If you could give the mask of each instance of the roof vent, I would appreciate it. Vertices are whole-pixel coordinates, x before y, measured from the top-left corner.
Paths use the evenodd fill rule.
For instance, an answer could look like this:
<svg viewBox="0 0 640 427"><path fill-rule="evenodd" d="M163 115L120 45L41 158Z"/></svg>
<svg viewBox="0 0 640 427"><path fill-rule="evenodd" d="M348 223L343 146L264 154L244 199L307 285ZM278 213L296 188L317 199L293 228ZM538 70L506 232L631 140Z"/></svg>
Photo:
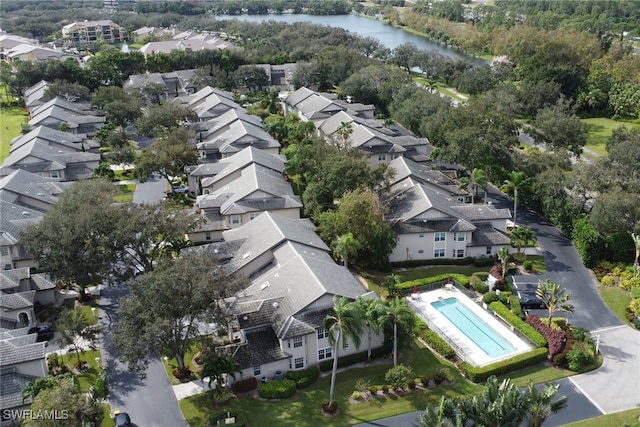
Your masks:
<svg viewBox="0 0 640 427"><path fill-rule="evenodd" d="M273 302L272 306L275 308L277 308L279 306L278 302Z"/></svg>
<svg viewBox="0 0 640 427"><path fill-rule="evenodd" d="M268 288L270 285L271 284L267 281L260 286L260 290L264 290Z"/></svg>
<svg viewBox="0 0 640 427"><path fill-rule="evenodd" d="M30 216L30 213L27 211L23 211L22 214L24 216Z"/></svg>
<svg viewBox="0 0 640 427"><path fill-rule="evenodd" d="M251 256L250 252L248 252L243 255L243 259L246 259L250 257Z"/></svg>

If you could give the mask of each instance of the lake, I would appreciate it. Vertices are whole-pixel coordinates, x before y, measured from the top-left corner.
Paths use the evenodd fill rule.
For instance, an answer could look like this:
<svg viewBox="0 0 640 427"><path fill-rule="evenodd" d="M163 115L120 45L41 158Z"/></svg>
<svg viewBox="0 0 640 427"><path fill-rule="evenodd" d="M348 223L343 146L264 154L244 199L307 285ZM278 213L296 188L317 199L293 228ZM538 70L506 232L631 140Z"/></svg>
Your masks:
<svg viewBox="0 0 640 427"><path fill-rule="evenodd" d="M442 55L458 59L464 59L475 65L487 64L487 61L453 48L448 47L430 39L410 33L377 20L354 15L336 15L324 16L297 14L286 14L280 15L270 14L268 15L247 15L231 16L225 15L215 16L217 20L228 19L236 19L244 21L257 23L270 20L284 23L307 22L320 25L342 28L361 36L368 36L378 39L385 47L392 49L404 43L414 43L418 49L438 53Z"/></svg>

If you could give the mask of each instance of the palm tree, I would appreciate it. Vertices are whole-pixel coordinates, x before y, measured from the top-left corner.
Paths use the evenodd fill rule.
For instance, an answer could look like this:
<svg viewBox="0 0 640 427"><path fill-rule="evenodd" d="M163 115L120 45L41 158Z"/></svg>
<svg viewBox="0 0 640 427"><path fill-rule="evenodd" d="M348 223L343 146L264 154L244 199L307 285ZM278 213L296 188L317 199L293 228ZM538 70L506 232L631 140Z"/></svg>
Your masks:
<svg viewBox="0 0 640 427"><path fill-rule="evenodd" d="M472 198L471 203L473 204L475 203L475 199L478 195L478 189L483 189L487 194L488 190L488 181L487 176L484 170L475 167L469 176L465 176L460 179L461 185L460 189L467 190L471 185L471 194Z"/></svg>
<svg viewBox="0 0 640 427"><path fill-rule="evenodd" d="M393 322L393 351L394 367L397 366L397 336L398 326L409 331L415 320L414 314L413 312L404 299L396 296L395 298L387 301L385 313L387 318L388 319Z"/></svg>
<svg viewBox="0 0 640 427"><path fill-rule="evenodd" d="M361 247L360 242L354 238L352 233L350 232L337 237L333 242L331 246L335 257L343 262L344 266L348 268L348 259L353 256L355 256L357 252Z"/></svg>
<svg viewBox="0 0 640 427"><path fill-rule="evenodd" d="M528 188L530 184L530 180L524 172L513 171L509 174L509 178L505 180L501 188L501 191L513 194L514 206L514 215L513 220L514 226L516 225L517 207L519 200L519 193L524 190Z"/></svg>
<svg viewBox="0 0 640 427"><path fill-rule="evenodd" d="M203 364L203 367L201 373L201 378L203 382L205 378L209 378L209 388L211 388L211 384L215 382L217 392L222 391L222 385L225 380L225 375L230 376L235 380L235 373L240 372L240 366L236 360L232 357L220 356L215 355L215 353L211 352L212 357L208 357Z"/></svg>
<svg viewBox="0 0 640 427"><path fill-rule="evenodd" d="M541 427L550 414L554 414L567 406L567 397L563 396L556 400L553 400L559 388L559 384L547 384L540 391L535 387L533 382L529 382L526 395L529 402L527 412L528 427Z"/></svg>
<svg viewBox="0 0 640 427"><path fill-rule="evenodd" d="M383 324L384 318L384 308L381 300L374 298L359 297L356 301L362 316L362 318L368 330L368 351L367 360L371 360L372 344L372 332L378 334Z"/></svg>
<svg viewBox="0 0 640 427"><path fill-rule="evenodd" d="M502 269L502 276L503 280L506 275L508 264L508 263L510 256L509 249L506 247L502 247L497 253L498 260L500 261Z"/></svg>
<svg viewBox="0 0 640 427"><path fill-rule="evenodd" d="M511 244L517 248L517 253L520 254L521 248L526 245L530 242L536 240L536 234L530 227L524 226L520 226L513 229L510 234L510 238Z"/></svg>
<svg viewBox="0 0 640 427"><path fill-rule="evenodd" d="M553 314L558 310L569 313L573 312L574 308L573 306L567 302L571 299L571 293L567 292L565 288L561 288L560 286L550 279L546 279L545 281L540 280L536 292L536 296L547 306L549 317L549 326L551 323Z"/></svg>
<svg viewBox="0 0 640 427"><path fill-rule="evenodd" d="M345 297L334 297L333 314L327 315L323 322L323 328L329 332L329 342L333 347L333 358L334 356L330 387L329 406L334 402L334 393L339 353L339 349L351 339L356 347L359 348L361 341L361 336L363 325L361 314L356 305Z"/></svg>
<svg viewBox="0 0 640 427"><path fill-rule="evenodd" d="M341 122L341 123L336 132L340 139L340 143L342 144L341 148L345 148L349 147L349 140L351 135L353 131L353 127L351 122Z"/></svg>
<svg viewBox="0 0 640 427"><path fill-rule="evenodd" d="M463 423L463 416L452 400L448 400L445 396L442 396L438 408L427 407L424 414L423 413L420 419L420 425L423 427L462 427L466 424ZM451 413L451 418L446 414Z"/></svg>
<svg viewBox="0 0 640 427"><path fill-rule="evenodd" d="M386 276L384 281L382 282L381 286L387 290L387 298L397 297L398 291L398 285L402 280L400 275L394 274Z"/></svg>

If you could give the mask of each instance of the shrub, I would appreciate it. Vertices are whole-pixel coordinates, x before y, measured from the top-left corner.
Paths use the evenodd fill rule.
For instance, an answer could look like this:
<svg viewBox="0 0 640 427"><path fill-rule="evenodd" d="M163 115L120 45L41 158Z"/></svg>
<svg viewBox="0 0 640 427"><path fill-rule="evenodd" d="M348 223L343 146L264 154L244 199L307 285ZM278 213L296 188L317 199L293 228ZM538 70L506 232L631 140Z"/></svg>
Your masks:
<svg viewBox="0 0 640 427"><path fill-rule="evenodd" d="M503 304L499 302L494 302L489 306L492 310L528 338L534 344L539 347L543 347L547 345L547 342L544 336L537 331L530 325L515 315Z"/></svg>
<svg viewBox="0 0 640 427"><path fill-rule="evenodd" d="M566 342L563 351L553 357L552 362L553 366L562 367L562 368L566 367L567 361L566 356L569 351L573 346L575 342L571 328L565 326L563 329L566 335Z"/></svg>
<svg viewBox="0 0 640 427"><path fill-rule="evenodd" d="M489 273L487 272L477 272L473 273L472 277L475 276L479 278L480 280L485 281L488 279ZM491 265L493 265L493 261L492 264L488 264Z"/></svg>
<svg viewBox="0 0 640 427"><path fill-rule="evenodd" d="M54 370L60 366L60 361L59 357L57 353L53 353L48 356L47 357L47 362L49 370Z"/></svg>
<svg viewBox="0 0 640 427"><path fill-rule="evenodd" d="M482 298L483 303L487 304L488 305L492 303L492 302L499 301L500 299L496 293L495 291L490 291L486 293L485 293Z"/></svg>
<svg viewBox="0 0 640 427"><path fill-rule="evenodd" d="M353 364L367 361L368 356L367 351L362 352L349 355L340 356L338 362L338 368L349 366ZM390 353L391 349L391 341L389 343L377 348L372 350L372 359L379 358ZM333 360L325 360L319 364L320 371L325 372L331 371L333 367Z"/></svg>
<svg viewBox="0 0 640 427"><path fill-rule="evenodd" d="M101 370L98 376L94 380L93 384L90 389L94 397L98 399L105 399L108 394L108 376L106 370Z"/></svg>
<svg viewBox="0 0 640 427"><path fill-rule="evenodd" d="M539 317L533 314L529 314L526 319L527 323L534 327L538 332L544 336L547 341L549 350L549 358L552 358L563 351L566 341L566 334L561 330L557 330L550 327L542 322Z"/></svg>
<svg viewBox="0 0 640 427"><path fill-rule="evenodd" d="M475 289L476 285L479 283L483 282L485 281L475 274L470 277L469 282L470 287Z"/></svg>
<svg viewBox="0 0 640 427"><path fill-rule="evenodd" d="M455 358L456 356L455 350L442 338L435 332L427 328L420 332L420 337L435 351L443 357L450 360Z"/></svg>
<svg viewBox="0 0 640 427"><path fill-rule="evenodd" d="M395 390L401 390L408 386L408 381L414 377L414 372L412 368L402 364L401 364L388 370L385 375L385 381L389 382Z"/></svg>
<svg viewBox="0 0 640 427"><path fill-rule="evenodd" d="M172 373L175 378L179 380L183 380L189 377L190 377L191 373L190 369L186 368L180 369L174 369Z"/></svg>
<svg viewBox="0 0 640 427"><path fill-rule="evenodd" d="M383 393L386 394L388 393L389 389L388 385L385 384L384 386L383 384L381 388Z"/></svg>
<svg viewBox="0 0 640 427"><path fill-rule="evenodd" d="M362 378L360 378L356 380L354 387L356 391L365 392L370 386L370 380L366 380Z"/></svg>
<svg viewBox="0 0 640 427"><path fill-rule="evenodd" d="M461 370L469 380L476 383L485 381L488 378L493 375L499 376L515 370L521 369L538 363L546 359L548 352L546 348L537 348L526 353L521 354L509 359L480 367L473 366L466 362L461 365Z"/></svg>
<svg viewBox="0 0 640 427"><path fill-rule="evenodd" d="M450 279L464 287L469 287L469 277L461 274L441 274L439 275L403 282L397 285L399 290L402 292L405 291L412 291L414 287L419 288L425 286L439 284L443 285L447 283Z"/></svg>
<svg viewBox="0 0 640 427"><path fill-rule="evenodd" d="M635 287L640 287L640 277L633 277L629 278L626 278L620 281L620 287L628 291Z"/></svg>
<svg viewBox="0 0 640 427"><path fill-rule="evenodd" d="M632 298L635 299L640 298L640 287L635 286L637 287L632 287L630 291L631 293Z"/></svg>
<svg viewBox="0 0 640 427"><path fill-rule="evenodd" d="M506 305L510 304L509 303L509 298L513 295L511 291L501 291L499 297L499 301Z"/></svg>
<svg viewBox="0 0 640 427"><path fill-rule="evenodd" d="M434 377L437 376L442 380L440 381L445 381L452 382L453 380L453 376L451 373L450 369L445 367L441 367L437 369L435 375L434 373Z"/></svg>
<svg viewBox="0 0 640 427"><path fill-rule="evenodd" d="M378 391L378 387L374 385L371 385L368 390L372 395L376 395Z"/></svg>
<svg viewBox="0 0 640 427"><path fill-rule="evenodd" d="M571 350L567 353L566 358L568 362L568 366L570 370L574 371L578 371L585 366L593 362L594 348L590 344L583 342L576 342Z"/></svg>
<svg viewBox="0 0 640 427"><path fill-rule="evenodd" d="M479 293L484 294L488 292L489 290L489 284L488 286L485 282L479 281L481 282L477 282L473 287L474 290Z"/></svg>
<svg viewBox="0 0 640 427"><path fill-rule="evenodd" d="M584 328L574 328L572 331L572 335L575 341L588 342L592 342L592 340L590 334L588 330Z"/></svg>
<svg viewBox="0 0 640 427"><path fill-rule="evenodd" d="M517 296L513 295L512 294L509 298L509 305L511 312L519 318L522 318L523 316L521 305L519 300Z"/></svg>
<svg viewBox="0 0 640 427"><path fill-rule="evenodd" d="M407 384L410 390L411 390L415 389L417 384L415 380L413 379L412 379L408 381Z"/></svg>
<svg viewBox="0 0 640 427"><path fill-rule="evenodd" d="M614 276L610 275L605 275L607 276L602 277L601 282L602 285L606 286L611 287L616 285L616 280Z"/></svg>
<svg viewBox="0 0 640 427"><path fill-rule="evenodd" d="M248 377L248 378L236 381L231 384L231 388L234 393L242 393L246 392L251 391L257 388L258 382L255 377Z"/></svg>
<svg viewBox="0 0 640 427"><path fill-rule="evenodd" d="M584 216L584 217L574 220L572 238L577 250L581 257L584 265L588 268L594 267L597 263L602 252L604 240L600 233L591 223L588 217Z"/></svg>
<svg viewBox="0 0 640 427"><path fill-rule="evenodd" d="M430 379L428 375L423 375L420 379L421 383L424 387L428 387Z"/></svg>
<svg viewBox="0 0 640 427"><path fill-rule="evenodd" d="M474 258L473 261L473 265L477 267L486 267L491 266L495 262L494 257L482 257L480 258Z"/></svg>
<svg viewBox="0 0 640 427"><path fill-rule="evenodd" d="M317 367L312 367L303 370L297 371L288 371L285 376L288 379L295 381L298 389L304 388L314 383L319 377L320 373L320 369Z"/></svg>
<svg viewBox="0 0 640 427"><path fill-rule="evenodd" d="M533 268L533 261L529 260L525 260L523 263L523 268L527 271L531 271Z"/></svg>
<svg viewBox="0 0 640 427"><path fill-rule="evenodd" d="M362 394L361 392L356 390L352 392L351 397L352 398L357 400L362 398Z"/></svg>
<svg viewBox="0 0 640 427"><path fill-rule="evenodd" d="M260 397L267 399L271 399L286 398L290 397L294 395L296 390L296 382L287 378L282 380L276 380L265 383L258 386L258 392Z"/></svg>
<svg viewBox="0 0 640 427"><path fill-rule="evenodd" d="M640 298L636 298L631 301L628 307L629 311L635 315L636 317L640 317Z"/></svg>

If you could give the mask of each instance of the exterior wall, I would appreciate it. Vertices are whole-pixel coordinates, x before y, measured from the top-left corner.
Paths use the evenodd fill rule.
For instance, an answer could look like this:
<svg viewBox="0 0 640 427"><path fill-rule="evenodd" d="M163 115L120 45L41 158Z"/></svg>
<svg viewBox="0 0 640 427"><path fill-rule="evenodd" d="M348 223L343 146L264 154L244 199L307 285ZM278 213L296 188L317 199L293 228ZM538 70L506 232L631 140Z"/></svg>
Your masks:
<svg viewBox="0 0 640 427"><path fill-rule="evenodd" d="M46 289L48 290L43 290L36 292L35 299L36 302L38 302L43 305L47 305L54 304L55 302L55 290L53 289Z"/></svg>
<svg viewBox="0 0 640 427"><path fill-rule="evenodd" d="M10 265L11 267L9 269L13 268L14 258L19 252L18 246L12 245L14 246L0 246L0 269L7 269L6 266Z"/></svg>
<svg viewBox="0 0 640 427"><path fill-rule="evenodd" d="M279 148L277 147L273 147L275 148L267 148L260 150L270 154L275 154L275 155L279 154ZM226 154L222 154L222 158L226 158L231 157L237 153L224 153Z"/></svg>
<svg viewBox="0 0 640 427"><path fill-rule="evenodd" d="M274 362L268 364L260 365L260 374L254 375L255 372L253 367L246 368L242 370L239 377L236 378L239 380L245 378L252 377L256 377L260 382L263 377L268 380L274 379L275 375L277 371L284 373L289 370L289 359L285 359Z"/></svg>
<svg viewBox="0 0 640 427"><path fill-rule="evenodd" d="M7 320L18 323L18 327L22 327L31 326L36 323L36 319L33 307L24 308L12 310L3 309L3 310L0 314L0 318ZM25 325L20 322L20 313L24 313L27 315L29 323Z"/></svg>
<svg viewBox="0 0 640 427"><path fill-rule="evenodd" d="M211 238L207 239L207 232L204 231L200 232L192 232L188 233L188 237L191 241L196 242L212 242L219 241L223 240L222 235L222 230L217 230L219 231L213 231L209 232L209 237Z"/></svg>
<svg viewBox="0 0 640 427"><path fill-rule="evenodd" d="M259 270L269 263L273 258L273 253L269 250L256 257L246 265L239 269L238 272L248 277L252 274Z"/></svg>
<svg viewBox="0 0 640 427"><path fill-rule="evenodd" d="M460 233L464 235L464 241L458 241L453 239L457 233L452 233L446 232L444 241L435 241L435 233L416 233L398 234L398 242L389 257L390 262L398 262L410 260L426 260L435 259L435 249L444 249L444 256L439 258L462 258L473 255L469 254L467 246L471 240L471 232ZM463 250L462 256L457 252Z"/></svg>
<svg viewBox="0 0 640 427"><path fill-rule="evenodd" d="M38 359L20 363L12 366L16 368L17 372L21 374L35 376L39 377L43 377L47 376L47 370L45 360L43 357L42 359Z"/></svg>
<svg viewBox="0 0 640 427"><path fill-rule="evenodd" d="M223 178L209 186L205 188L203 186L203 192L207 189L210 193L224 187L240 177L241 177L241 173L242 169L230 173Z"/></svg>
<svg viewBox="0 0 640 427"><path fill-rule="evenodd" d="M34 209L43 211L47 211L52 207L49 203L20 194L18 197L17 202Z"/></svg>

